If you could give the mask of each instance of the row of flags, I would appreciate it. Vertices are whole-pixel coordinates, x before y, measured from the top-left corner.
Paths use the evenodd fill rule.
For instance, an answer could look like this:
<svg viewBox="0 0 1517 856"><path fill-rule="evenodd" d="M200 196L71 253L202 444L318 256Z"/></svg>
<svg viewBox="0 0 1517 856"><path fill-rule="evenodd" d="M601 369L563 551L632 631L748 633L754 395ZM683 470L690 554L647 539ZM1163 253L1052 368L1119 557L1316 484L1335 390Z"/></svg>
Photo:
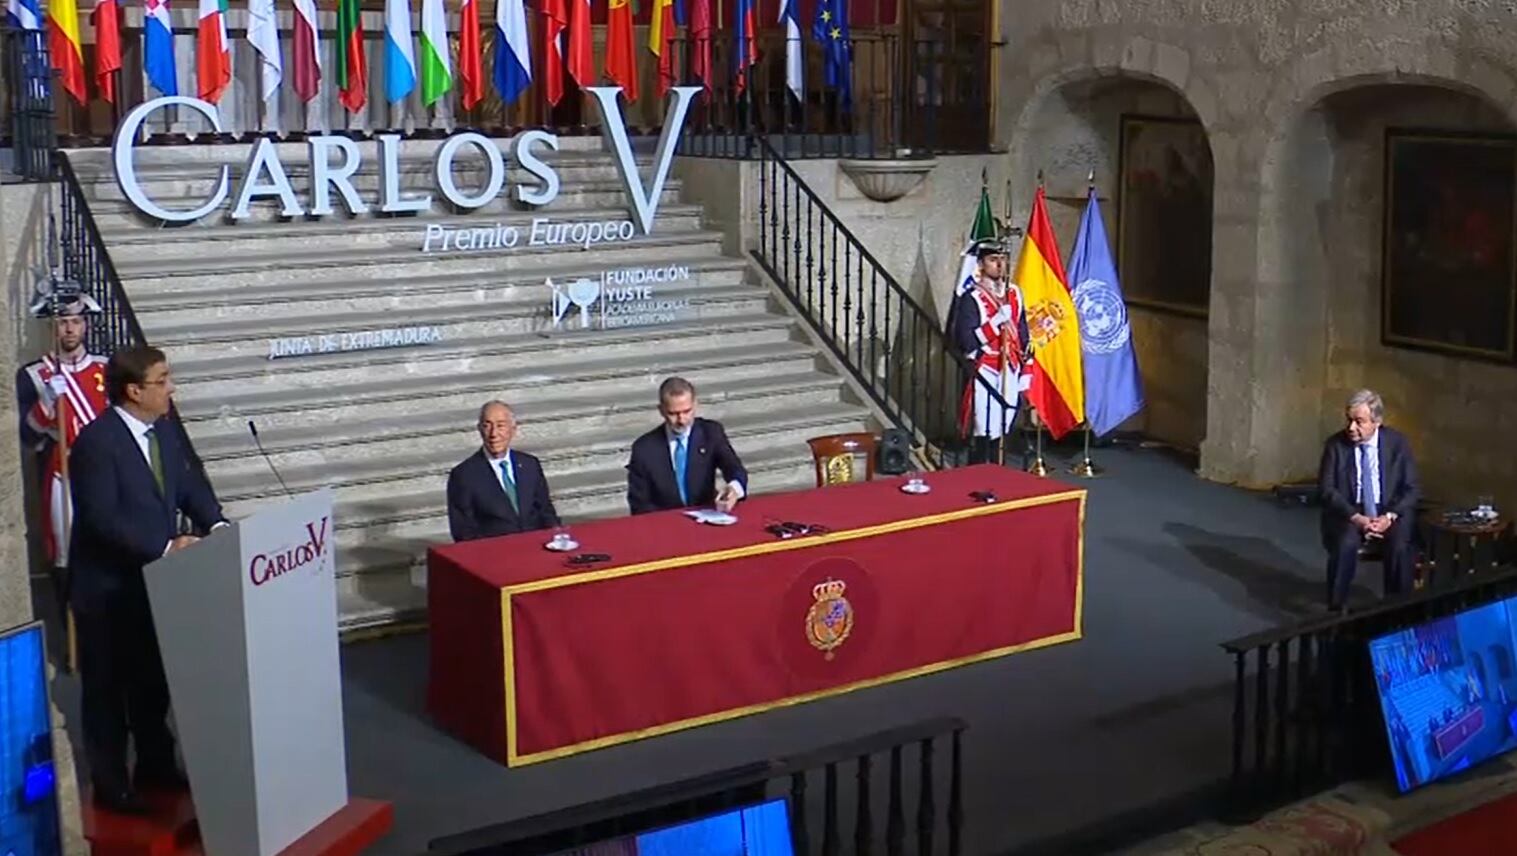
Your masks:
<svg viewBox="0 0 1517 856"><path fill-rule="evenodd" d="M383 38L384 94L389 102L399 102L417 90L428 107L457 87L463 109L471 109L485 97L478 0L461 0L455 67L444 0L421 0L420 38L412 32L411 0L385 0ZM543 85L548 104L557 105L565 93L565 71L581 88L598 84L591 46L591 0L535 0L533 14L542 15ZM673 43L683 27L691 44L685 61L690 75L709 89L712 84L712 0L655 0L647 47L658 58L657 93L661 98L679 79ZM49 0L45 25L38 0L6 0L10 26L26 31L46 28L50 54L64 90L78 103L86 103L86 75L76 0ZM495 0L493 85L504 104L514 103L533 82L532 48L526 0ZM196 95L215 104L231 82L232 68L227 27L228 0L197 0ZM337 68L329 70L339 90L339 100L349 111L361 111L367 100L368 76L359 0L337 0ZM817 0L810 35L822 48L826 82L846 104L851 100L851 41L845 0ZM292 89L303 102L316 97L323 79L316 0L290 0L294 15L289 64ZM604 76L621 87L629 102L639 98L633 0L606 0L608 7ZM168 0L144 0L144 69L150 85L164 95L179 95ZM247 40L258 56L263 97L272 97L285 83L285 62L279 38L276 0L248 0ZM97 0L90 17L96 32L95 80L102 100L115 103L114 74L122 68L121 0ZM749 85L749 69L758 62L757 0L736 0L734 82L739 94ZM804 97L804 43L796 0L781 0L778 22L786 33L786 87L799 99Z"/></svg>
<svg viewBox="0 0 1517 856"><path fill-rule="evenodd" d="M1122 291L1094 187L1090 189L1066 273L1048 213L1045 192L1039 186L1019 256L1011 279L1020 289L1035 352L1028 398L1052 436L1057 440L1084 423L1095 437L1107 434L1144 407L1144 397ZM983 188L971 230L971 241L995 237L996 229L988 192ZM973 259L968 257L958 282L963 283L973 271Z"/></svg>

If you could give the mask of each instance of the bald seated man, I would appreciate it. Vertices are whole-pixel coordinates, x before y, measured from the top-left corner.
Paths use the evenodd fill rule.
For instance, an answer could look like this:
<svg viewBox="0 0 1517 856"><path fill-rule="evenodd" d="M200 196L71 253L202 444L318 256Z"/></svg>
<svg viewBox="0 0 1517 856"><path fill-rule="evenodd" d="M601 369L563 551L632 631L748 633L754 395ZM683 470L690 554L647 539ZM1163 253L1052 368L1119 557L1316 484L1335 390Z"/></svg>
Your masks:
<svg viewBox="0 0 1517 856"><path fill-rule="evenodd" d="M504 401L492 400L481 406L477 426L482 448L451 470L447 486L447 502L451 536L458 542L556 527L560 523L541 464L535 456L510 448L518 427L514 412Z"/></svg>

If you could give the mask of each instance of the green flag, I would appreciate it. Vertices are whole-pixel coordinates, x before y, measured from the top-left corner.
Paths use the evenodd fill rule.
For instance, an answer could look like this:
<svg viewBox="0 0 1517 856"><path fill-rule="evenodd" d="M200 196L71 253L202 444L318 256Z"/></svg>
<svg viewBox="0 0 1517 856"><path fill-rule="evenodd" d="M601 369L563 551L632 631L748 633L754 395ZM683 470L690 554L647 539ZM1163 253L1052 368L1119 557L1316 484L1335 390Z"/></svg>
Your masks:
<svg viewBox="0 0 1517 856"><path fill-rule="evenodd" d="M992 239L996 237L996 225L987 186L982 182L982 191L969 236L970 245L979 240Z"/></svg>

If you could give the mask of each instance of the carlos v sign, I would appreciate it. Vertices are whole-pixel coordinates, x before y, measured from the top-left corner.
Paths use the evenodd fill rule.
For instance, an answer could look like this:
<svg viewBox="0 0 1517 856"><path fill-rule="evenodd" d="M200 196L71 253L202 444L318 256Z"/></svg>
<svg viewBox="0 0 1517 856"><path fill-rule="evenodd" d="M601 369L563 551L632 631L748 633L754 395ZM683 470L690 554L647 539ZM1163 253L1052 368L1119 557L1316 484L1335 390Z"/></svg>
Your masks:
<svg viewBox="0 0 1517 856"><path fill-rule="evenodd" d="M384 214L428 211L435 197L430 193L403 196L400 175L400 134L377 134L380 182L376 200L365 200L352 181L362 167L363 153L353 139L328 134L309 137L305 148L311 177L308 197L302 201L294 191L274 140L262 136L253 145L234 193L230 166L218 165L215 189L201 205L189 210L169 210L150 197L136 176L135 153L144 120L157 111L176 105L202 115L216 132L223 131L215 106L188 96L165 96L148 101L131 111L118 127L111 150L115 175L123 194L139 211L165 222L195 222L225 205L231 196L230 219L235 222L249 217L254 200L278 199L283 217L331 216L338 202L352 215L367 213L372 203ZM456 209L466 211L481 208L503 194L509 157L531 178L510 188L515 200L530 206L548 206L560 192L560 177L542 154L559 150L559 137L542 129L518 133L505 153L489 138L472 130L451 135L436 151L433 171L437 192ZM698 87L673 87L656 150L651 179L646 185L639 173L618 99L621 87L588 87L598 110L603 139L614 159L636 226L644 234L650 233L678 139ZM484 186L470 193L456 186L454 164L466 147L483 159L486 170Z"/></svg>

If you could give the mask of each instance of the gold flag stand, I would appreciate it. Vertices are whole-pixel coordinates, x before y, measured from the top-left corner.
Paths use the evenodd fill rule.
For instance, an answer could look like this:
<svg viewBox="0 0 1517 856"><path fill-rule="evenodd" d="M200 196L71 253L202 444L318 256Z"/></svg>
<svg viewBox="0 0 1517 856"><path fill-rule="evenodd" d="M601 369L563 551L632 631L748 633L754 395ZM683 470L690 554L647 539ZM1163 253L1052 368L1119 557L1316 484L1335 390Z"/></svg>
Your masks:
<svg viewBox="0 0 1517 856"><path fill-rule="evenodd" d="M1043 428L1040 416L1035 408L1031 408L1030 415L1036 428L1035 453L1033 461L1029 464L1026 471L1040 477L1046 477L1049 471L1043 453Z"/></svg>
<svg viewBox="0 0 1517 856"><path fill-rule="evenodd" d="M1084 446L1082 459L1071 466L1070 473L1082 478L1098 478L1105 470L1094 463L1090 453L1091 447L1091 431L1087 423L1084 433Z"/></svg>

